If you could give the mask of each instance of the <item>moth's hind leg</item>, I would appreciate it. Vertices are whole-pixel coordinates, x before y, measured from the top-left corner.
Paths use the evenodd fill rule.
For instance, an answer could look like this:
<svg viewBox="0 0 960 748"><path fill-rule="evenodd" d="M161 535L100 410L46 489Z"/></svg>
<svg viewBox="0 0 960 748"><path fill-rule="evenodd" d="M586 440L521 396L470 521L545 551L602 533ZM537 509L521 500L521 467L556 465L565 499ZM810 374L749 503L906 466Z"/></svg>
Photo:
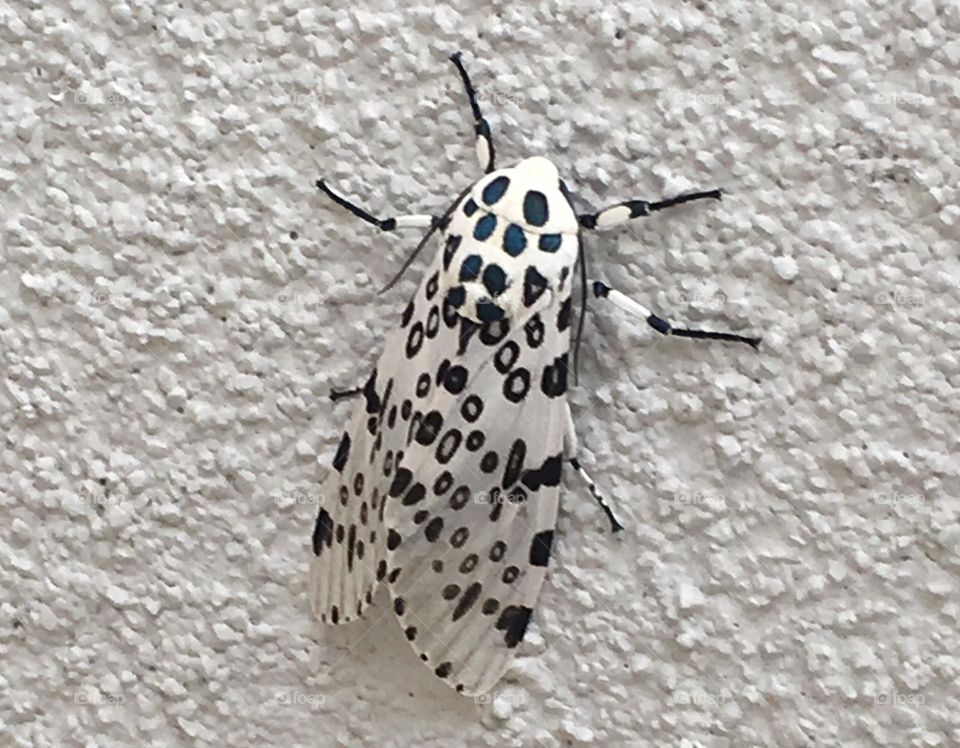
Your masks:
<svg viewBox="0 0 960 748"><path fill-rule="evenodd" d="M394 216L386 218L377 218L361 207L351 201L336 193L328 187L323 179L316 180L316 186L336 203L364 221L373 225L384 231L394 231L399 229L412 228L422 229L434 227L440 220L437 216L415 214Z"/></svg>
<svg viewBox="0 0 960 748"><path fill-rule="evenodd" d="M597 488L594 482L580 464L577 455L577 443L572 415L569 404L565 404L567 428L564 441L566 458L581 477L587 484L591 494L603 510L610 521L612 532L619 532L624 528L607 504L604 498Z"/></svg>
<svg viewBox="0 0 960 748"><path fill-rule="evenodd" d="M495 170L495 155L491 132L488 122L483 116L477 101L476 92L461 60L461 52L456 52L450 58L460 74L469 102L475 122L476 148L478 160L481 168L486 174Z"/></svg>
<svg viewBox="0 0 960 748"><path fill-rule="evenodd" d="M612 302L618 307L632 316L643 318L650 326L660 334L691 338L719 340L746 343L758 351L761 338L736 334L728 332L718 332L693 329L683 329L675 328L666 320L651 312L642 305L601 281L593 281L592 286L594 295L598 298L606 299Z"/></svg>

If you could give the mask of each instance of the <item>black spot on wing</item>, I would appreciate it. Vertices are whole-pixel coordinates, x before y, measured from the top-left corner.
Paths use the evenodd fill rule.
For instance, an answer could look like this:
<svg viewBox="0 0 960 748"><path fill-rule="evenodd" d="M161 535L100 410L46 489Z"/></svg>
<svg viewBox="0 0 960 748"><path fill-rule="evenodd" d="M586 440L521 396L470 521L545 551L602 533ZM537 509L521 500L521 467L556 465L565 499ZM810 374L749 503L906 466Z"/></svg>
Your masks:
<svg viewBox="0 0 960 748"><path fill-rule="evenodd" d="M431 542L435 542L439 536L443 528L443 519L440 517L434 517L427 525L424 532L427 539Z"/></svg>
<svg viewBox="0 0 960 748"><path fill-rule="evenodd" d="M562 467L562 455L555 455L545 459L541 466L538 468L527 470L523 476L521 482L531 491L536 491L542 486L555 486L559 485Z"/></svg>
<svg viewBox="0 0 960 748"><path fill-rule="evenodd" d="M524 327L528 346L531 348L537 348L543 343L545 331L544 325L541 319L539 311L528 320Z"/></svg>
<svg viewBox="0 0 960 748"><path fill-rule="evenodd" d="M466 385L468 377L468 373L466 368L460 365L453 365L447 370L443 379L443 385L446 390L452 394L458 394L462 392Z"/></svg>
<svg viewBox="0 0 960 748"><path fill-rule="evenodd" d="M431 410L423 419L417 432L415 437L417 442L422 445L427 446L431 445L436 439L443 425L443 418L440 412L436 410Z"/></svg>
<svg viewBox="0 0 960 748"><path fill-rule="evenodd" d="M354 556L356 545L356 525L351 525L348 532L347 543L347 563L348 571L352 571L353 567Z"/></svg>
<svg viewBox="0 0 960 748"><path fill-rule="evenodd" d="M413 475L411 471L403 467L399 467L395 474L389 490L390 495L394 497L400 497L407 489L412 480Z"/></svg>
<svg viewBox="0 0 960 748"><path fill-rule="evenodd" d="M437 292L438 286L439 272L435 272L428 281L425 288L425 294L428 301L433 299Z"/></svg>
<svg viewBox="0 0 960 748"><path fill-rule="evenodd" d="M313 551L315 556L320 556L323 546L330 547L332 543L333 531L332 519L326 509L321 509L317 517L312 538Z"/></svg>
<svg viewBox="0 0 960 748"><path fill-rule="evenodd" d="M570 295L562 302L557 319L557 329L562 332L569 328L571 323L572 309L572 301Z"/></svg>
<svg viewBox="0 0 960 748"><path fill-rule="evenodd" d="M503 489L509 489L519 480L524 461L526 454L526 445L524 440L518 438L514 442L511 448L507 459L502 481Z"/></svg>
<svg viewBox="0 0 960 748"><path fill-rule="evenodd" d="M509 332L509 323L503 319L483 323L480 332L480 340L486 345L495 345L499 343L506 337Z"/></svg>
<svg viewBox="0 0 960 748"><path fill-rule="evenodd" d="M536 534L531 544L529 559L531 565L544 567L548 565L551 551L554 533L553 530L545 530Z"/></svg>
<svg viewBox="0 0 960 748"><path fill-rule="evenodd" d="M464 591L457 604L452 617L452 621L457 621L471 609L476 602L482 590L482 585L478 582L474 582Z"/></svg>
<svg viewBox="0 0 960 748"><path fill-rule="evenodd" d="M426 488L423 483L417 482L407 491L402 500L402 504L405 506L410 506L423 500L426 494Z"/></svg>
<svg viewBox="0 0 960 748"><path fill-rule="evenodd" d="M461 407L461 414L465 420L472 423L478 419L482 413L484 408L483 402L479 396L471 393L465 400Z"/></svg>
<svg viewBox="0 0 960 748"><path fill-rule="evenodd" d="M526 306L532 306L543 294L548 286L548 280L532 265L527 268L524 278L524 284L523 301Z"/></svg>
<svg viewBox="0 0 960 748"><path fill-rule="evenodd" d="M562 396L567 390L568 382L568 362L567 353L564 353L543 369L541 381L541 389L544 394L551 398Z"/></svg>
<svg viewBox="0 0 960 748"><path fill-rule="evenodd" d="M526 606L516 606L510 605L503 609L496 623L496 628L505 632L504 640L508 648L513 648L523 639L533 610Z"/></svg>
<svg viewBox="0 0 960 748"><path fill-rule="evenodd" d="M426 328L426 334L428 338L433 339L439 331L440 315L440 310L435 304L429 310Z"/></svg>
<svg viewBox="0 0 960 748"><path fill-rule="evenodd" d="M338 472L342 473L348 459L351 446L351 439L349 433L345 432L343 434L333 461L333 466Z"/></svg>
<svg viewBox="0 0 960 748"><path fill-rule="evenodd" d="M388 550L394 551L400 544L401 542L401 537L397 531L391 528L388 532L387 545Z"/></svg>
<svg viewBox="0 0 960 748"><path fill-rule="evenodd" d="M410 321L412 317L414 310L414 302L411 300L405 308L402 315L401 324L401 328L406 328Z"/></svg>
<svg viewBox="0 0 960 748"><path fill-rule="evenodd" d="M460 235L452 235L447 238L444 249L443 256L443 266L444 270L448 270L453 258L457 251L461 243L462 239ZM409 310L412 315L412 303Z"/></svg>
<svg viewBox="0 0 960 748"><path fill-rule="evenodd" d="M514 403L520 403L526 396L530 387L530 372L527 368L520 367L510 372L504 380L503 393L507 400Z"/></svg>
<svg viewBox="0 0 960 748"><path fill-rule="evenodd" d="M408 359L416 356L423 344L424 334L423 324L418 320L411 326L406 345L405 353Z"/></svg>
<svg viewBox="0 0 960 748"><path fill-rule="evenodd" d="M461 324L458 343L458 354L463 355L466 351L470 340L480 326L479 324L462 316L460 319Z"/></svg>
<svg viewBox="0 0 960 748"><path fill-rule="evenodd" d="M381 402L376 390L376 385L377 371L374 370L364 386L363 393L366 403L366 412L369 414L376 414L380 412L381 408Z"/></svg>
<svg viewBox="0 0 960 748"><path fill-rule="evenodd" d="M505 374L510 370L519 357L520 353L520 346L514 341L510 340L505 343L497 352L494 357L494 365L498 372Z"/></svg>

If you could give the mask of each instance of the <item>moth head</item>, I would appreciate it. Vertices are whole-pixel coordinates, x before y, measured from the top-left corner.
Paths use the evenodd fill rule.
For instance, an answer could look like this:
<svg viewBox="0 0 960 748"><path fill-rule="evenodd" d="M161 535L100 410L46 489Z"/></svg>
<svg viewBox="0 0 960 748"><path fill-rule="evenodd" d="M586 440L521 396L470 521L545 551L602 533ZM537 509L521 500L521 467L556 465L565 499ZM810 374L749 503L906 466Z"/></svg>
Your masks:
<svg viewBox="0 0 960 748"><path fill-rule="evenodd" d="M479 180L453 211L444 236L443 281L449 303L456 307L459 315L478 322L517 318L530 310L549 304L553 295L566 290L579 247L577 219L555 167L547 158L531 157L512 167L496 171Z"/></svg>

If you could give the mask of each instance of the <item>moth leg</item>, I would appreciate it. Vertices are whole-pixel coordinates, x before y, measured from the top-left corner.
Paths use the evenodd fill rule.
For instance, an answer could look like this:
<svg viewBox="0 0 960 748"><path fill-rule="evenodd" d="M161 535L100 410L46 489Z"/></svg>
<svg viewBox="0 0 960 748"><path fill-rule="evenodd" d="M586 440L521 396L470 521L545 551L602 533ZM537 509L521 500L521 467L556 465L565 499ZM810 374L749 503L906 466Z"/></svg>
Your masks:
<svg viewBox="0 0 960 748"><path fill-rule="evenodd" d="M363 387L359 387L355 388L352 388L348 390L343 390L331 389L330 396L331 401L336 402L342 399L345 399L357 396L363 393L364 389Z"/></svg>
<svg viewBox="0 0 960 748"><path fill-rule="evenodd" d="M316 180L316 186L336 203L364 221L373 225L384 231L391 231L408 228L429 228L437 224L440 218L430 215L420 215L416 214L395 216L382 219L375 217L361 207L334 192L328 187L323 179Z"/></svg>
<svg viewBox="0 0 960 748"><path fill-rule="evenodd" d="M758 351L761 338L739 335L734 333L675 328L666 320L651 312L643 306L620 292L610 287L601 281L592 282L593 293L596 297L609 300L622 310L633 316L644 318L653 329L662 334L690 338L721 340L746 343Z"/></svg>
<svg viewBox="0 0 960 748"><path fill-rule="evenodd" d="M610 521L612 532L619 532L624 528L605 501L594 482L580 464L577 456L577 442L573 420L569 404L565 404L567 427L564 441L566 457L574 469L587 484L591 494L603 510Z"/></svg>
<svg viewBox="0 0 960 748"><path fill-rule="evenodd" d="M477 155L480 166L486 174L495 170L495 153L489 124L482 114L476 98L476 91L461 61L461 53L456 51L450 58L460 74L469 102L475 122L476 146Z"/></svg>
<svg viewBox="0 0 960 748"><path fill-rule="evenodd" d="M688 194L653 202L642 200L631 200L619 203L592 214L583 214L578 217L580 225L587 229L594 229L601 230L621 225L632 219L647 216L654 212L689 202L702 199L721 199L722 194L720 189L712 189Z"/></svg>

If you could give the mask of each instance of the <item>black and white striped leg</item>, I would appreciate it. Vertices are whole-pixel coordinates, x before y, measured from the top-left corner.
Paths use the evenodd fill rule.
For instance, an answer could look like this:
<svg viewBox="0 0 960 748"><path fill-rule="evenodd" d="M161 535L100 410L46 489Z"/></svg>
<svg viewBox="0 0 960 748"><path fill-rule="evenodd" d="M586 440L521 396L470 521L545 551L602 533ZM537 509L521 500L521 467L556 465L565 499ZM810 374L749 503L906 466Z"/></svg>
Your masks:
<svg viewBox="0 0 960 748"><path fill-rule="evenodd" d="M577 455L577 443L572 415L568 404L566 410L567 429L565 437L565 449L568 462L587 484L591 494L606 514L611 524L611 530L615 533L625 529L605 501L594 482L580 464Z"/></svg>
<svg viewBox="0 0 960 748"><path fill-rule="evenodd" d="M331 389L330 396L331 401L336 402L340 400L357 396L363 393L364 389L365 388L359 387L346 390L341 390Z"/></svg>
<svg viewBox="0 0 960 748"><path fill-rule="evenodd" d="M383 219L377 218L359 206L336 193L328 187L323 179L316 180L316 186L336 203L364 221L373 225L384 231L394 231L399 229L414 228L420 229L433 227L440 220L436 217L431 215L419 215L415 214L395 216Z"/></svg>
<svg viewBox="0 0 960 748"><path fill-rule="evenodd" d="M675 328L666 320L651 312L642 305L600 281L594 281L592 285L594 295L598 298L609 300L622 310L633 316L642 318L655 330L664 335L691 338L720 340L745 343L758 350L762 338L738 335L734 333Z"/></svg>
<svg viewBox="0 0 960 748"><path fill-rule="evenodd" d="M477 101L476 92L461 60L461 52L456 52L450 58L461 76L469 101L475 122L476 148L479 164L486 174L495 170L495 153L490 128L487 120L483 117Z"/></svg>
<svg viewBox="0 0 960 748"><path fill-rule="evenodd" d="M707 199L721 199L722 194L720 189L692 193L654 202L650 202L643 200L630 200L606 208L596 213L580 215L578 218L580 225L587 229L594 229L601 230L618 226L636 218L647 216L654 212L696 200Z"/></svg>

